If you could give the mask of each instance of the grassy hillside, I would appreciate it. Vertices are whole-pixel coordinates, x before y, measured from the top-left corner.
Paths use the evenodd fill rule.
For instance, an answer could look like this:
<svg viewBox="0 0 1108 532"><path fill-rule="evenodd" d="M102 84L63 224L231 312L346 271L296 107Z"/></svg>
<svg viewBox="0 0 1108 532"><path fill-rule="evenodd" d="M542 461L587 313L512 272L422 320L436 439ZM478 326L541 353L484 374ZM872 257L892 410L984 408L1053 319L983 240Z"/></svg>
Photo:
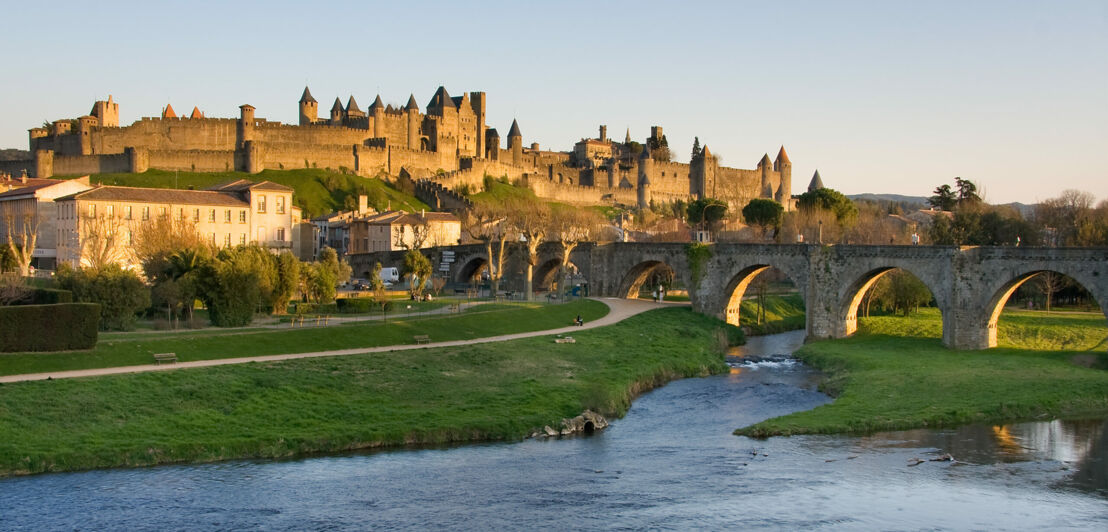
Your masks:
<svg viewBox="0 0 1108 532"><path fill-rule="evenodd" d="M294 203L303 209L306 216L312 217L334 211L356 207L357 195L364 194L368 196L370 205L379 211L385 210L388 206L413 212L429 207L414 197L391 187L382 180L350 175L318 169L297 169L293 170L265 170L257 174L241 172L180 172L152 170L143 173L95 174L90 177L92 183L135 187L200 189L233 179L266 180L295 188Z"/></svg>

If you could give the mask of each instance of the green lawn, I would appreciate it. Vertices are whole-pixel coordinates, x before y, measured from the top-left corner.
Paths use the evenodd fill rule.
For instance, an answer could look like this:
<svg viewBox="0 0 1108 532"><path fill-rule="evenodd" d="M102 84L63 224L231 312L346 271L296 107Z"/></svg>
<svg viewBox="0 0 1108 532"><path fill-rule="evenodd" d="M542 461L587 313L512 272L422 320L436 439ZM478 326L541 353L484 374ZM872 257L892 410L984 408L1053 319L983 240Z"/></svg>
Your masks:
<svg viewBox="0 0 1108 532"><path fill-rule="evenodd" d="M747 299L742 302L739 315L741 326L748 328L752 336L778 333L787 331L804 329L806 325L806 317L803 299L797 292L792 294L768 295L764 298L766 309L764 322L759 324L757 319L758 303L756 299Z"/></svg>
<svg viewBox="0 0 1108 532"><path fill-rule="evenodd" d="M586 408L617 416L625 412L634 395L671 379L727 371L715 336L722 323L681 307L646 312L613 326L579 331L576 344L555 344L549 336L483 345L248 364L92 378L5 384L0 391L0 475L255 457L270 458L394 445L518 439L546 425L558 426L561 419L579 414ZM559 325L575 303L545 308L552 324ZM539 320L515 309L511 322ZM445 322L426 333L442 336Z"/></svg>
<svg viewBox="0 0 1108 532"><path fill-rule="evenodd" d="M294 202L304 210L306 216L315 216L338 210L343 210L347 197L356 197L359 193L367 195L371 206L382 212L388 207L415 212L429 207L414 197L392 188L382 180L375 178L368 178L319 169L266 170L256 174L241 172L178 172L158 170L149 170L143 173L95 174L89 177L91 182L107 185L158 188L202 189L219 183L235 179L248 179L256 182L267 180L295 188Z"/></svg>
<svg viewBox="0 0 1108 532"><path fill-rule="evenodd" d="M824 390L836 397L834 402L809 411L795 413L739 429L736 433L761 437L805 433L870 432L874 431L1079 416L1104 416L1108 411L1108 356L1104 351L1108 331L1103 314L1055 314L1009 310L1002 314L998 331L999 348L979 351L952 351L941 346L941 319L937 310L925 309L911 318L873 317L860 319L859 333L851 338L808 343L795 354L803 361L825 372Z"/></svg>
<svg viewBox="0 0 1108 532"><path fill-rule="evenodd" d="M395 311L387 322L370 321L316 328L225 330L215 329L162 333L105 335L92 351L39 354L28 353L0 355L0 375L7 375L147 364L153 363L153 353L175 352L180 361L199 360L370 347L413 343L413 335L429 335L433 341L458 340L565 327L579 314L588 322L608 313L607 305L593 300L581 300L559 305L544 305L533 303L480 305L463 313L396 318Z"/></svg>

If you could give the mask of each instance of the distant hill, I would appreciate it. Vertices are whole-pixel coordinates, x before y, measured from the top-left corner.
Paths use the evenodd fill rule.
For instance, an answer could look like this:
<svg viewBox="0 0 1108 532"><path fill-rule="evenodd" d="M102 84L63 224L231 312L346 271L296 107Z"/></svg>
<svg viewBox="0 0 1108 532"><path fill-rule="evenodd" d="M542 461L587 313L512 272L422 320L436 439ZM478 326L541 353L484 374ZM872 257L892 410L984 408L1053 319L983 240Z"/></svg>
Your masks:
<svg viewBox="0 0 1108 532"><path fill-rule="evenodd" d="M32 158L29 151L16 149L0 149L0 161L8 161L29 160Z"/></svg>
<svg viewBox="0 0 1108 532"><path fill-rule="evenodd" d="M864 200L878 202L889 202L912 205L928 206L928 197L910 196L895 194L886 194L864 193L862 194L848 195L847 197L852 200Z"/></svg>

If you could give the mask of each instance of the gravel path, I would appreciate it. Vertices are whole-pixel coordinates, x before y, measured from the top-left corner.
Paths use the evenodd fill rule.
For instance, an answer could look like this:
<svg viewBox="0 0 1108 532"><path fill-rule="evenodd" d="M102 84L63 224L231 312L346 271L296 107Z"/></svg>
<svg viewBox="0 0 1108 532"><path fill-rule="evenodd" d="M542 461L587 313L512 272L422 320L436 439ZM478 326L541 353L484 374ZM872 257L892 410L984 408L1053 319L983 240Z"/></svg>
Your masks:
<svg viewBox="0 0 1108 532"><path fill-rule="evenodd" d="M555 329L511 334L481 338L420 344L410 344L313 352L179 362L174 364L126 366L54 372L0 376L0 383L7 383L40 380L72 378L158 371L168 371L189 368L206 367L255 362L277 361L294 359L336 356L430 348L460 346L503 341L532 337L571 333L583 330L614 324L637 314L650 310L675 305L671 303L656 303L644 300L611 298L591 298L606 304L610 309L608 315L580 326L572 326Z"/></svg>

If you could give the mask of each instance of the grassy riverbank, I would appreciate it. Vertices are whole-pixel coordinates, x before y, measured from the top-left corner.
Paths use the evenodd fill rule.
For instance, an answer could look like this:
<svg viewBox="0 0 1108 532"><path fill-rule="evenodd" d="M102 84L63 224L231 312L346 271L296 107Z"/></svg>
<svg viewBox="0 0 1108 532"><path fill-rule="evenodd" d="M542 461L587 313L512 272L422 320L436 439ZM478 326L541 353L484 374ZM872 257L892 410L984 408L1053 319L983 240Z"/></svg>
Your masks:
<svg viewBox="0 0 1108 532"><path fill-rule="evenodd" d="M646 312L613 326L580 331L575 344L554 344L550 336L471 346L238 365L82 379L27 382L0 386L0 475L259 457L270 458L396 445L519 439L536 429L593 408L608 415L623 415L635 394L671 379L727 371L715 335L723 323L681 307Z"/></svg>
<svg viewBox="0 0 1108 532"><path fill-rule="evenodd" d="M826 373L825 391L836 397L834 402L812 410L779 417L737 430L737 434L759 437L805 433L864 432L1065 417L1108 415L1108 355L1104 354L1108 333L1103 314L1053 314L1007 311L1002 315L998 333L999 348L981 351L951 351L941 346L941 315L931 308L909 318L877 317L860 319L859 334L847 339L815 342L802 347L795 355Z"/></svg>
<svg viewBox="0 0 1108 532"><path fill-rule="evenodd" d="M390 318L387 322L367 321L318 328L225 330L215 329L169 333L124 333L115 336L105 335L93 350L45 354L31 353L0 355L0 375L7 375L148 364L153 363L153 353L176 353L180 361L200 360L371 347L413 343L413 335L428 335L434 341L458 340L565 327L579 314L588 322L608 314L607 305L590 299L559 305L543 305L535 303L490 304L473 307L462 314L429 315L424 317Z"/></svg>
<svg viewBox="0 0 1108 532"><path fill-rule="evenodd" d="M751 336L757 336L804 329L806 325L806 317L803 299L799 293L769 295L765 296L765 319L762 323L758 323L758 303L756 299L746 299L742 301L740 311L740 321L743 328L749 331Z"/></svg>

